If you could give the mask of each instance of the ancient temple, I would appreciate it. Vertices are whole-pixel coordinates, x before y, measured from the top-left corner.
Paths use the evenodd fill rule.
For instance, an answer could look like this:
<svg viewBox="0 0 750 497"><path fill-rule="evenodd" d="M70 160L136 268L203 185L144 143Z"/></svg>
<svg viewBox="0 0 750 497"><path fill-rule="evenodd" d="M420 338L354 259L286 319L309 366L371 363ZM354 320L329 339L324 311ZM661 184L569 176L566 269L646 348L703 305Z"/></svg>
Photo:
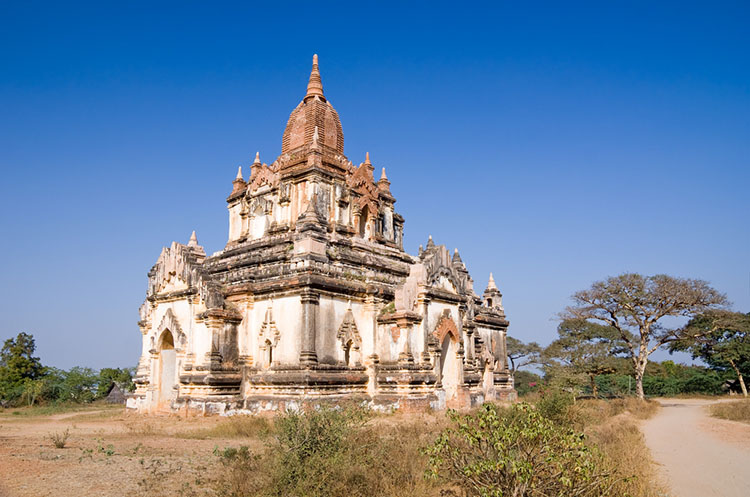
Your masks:
<svg viewBox="0 0 750 497"><path fill-rule="evenodd" d="M384 168L376 181L369 154L357 166L344 155L344 137L339 116L324 93L315 55L306 94L290 115L282 139L281 154L268 165L256 154L247 181L240 167L228 197L229 237L224 249L208 257L194 234L186 245L175 242L164 248L148 275L147 298L139 310L142 351L135 380L137 387L127 406L142 411L187 409L208 412L259 411L299 406L306 403L351 399L378 408L425 408L466 407L492 399L507 399L516 395L507 366L505 348L507 324L501 294L492 278L482 296L475 294L473 282L457 250L453 254L430 238L416 257L403 251L404 218L394 210L395 200Z"/></svg>

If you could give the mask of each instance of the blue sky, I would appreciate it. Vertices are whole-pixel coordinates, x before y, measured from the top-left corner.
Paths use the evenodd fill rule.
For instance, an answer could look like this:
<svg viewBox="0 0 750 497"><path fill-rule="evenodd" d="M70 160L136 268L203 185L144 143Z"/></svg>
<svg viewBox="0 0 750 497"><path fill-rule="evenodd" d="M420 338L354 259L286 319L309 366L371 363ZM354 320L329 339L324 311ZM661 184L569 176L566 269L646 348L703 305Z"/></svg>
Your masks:
<svg viewBox="0 0 750 497"><path fill-rule="evenodd" d="M22 331L34 333L43 362L57 366L131 366L139 359L138 307L145 296L146 274L164 246L175 240L186 242L193 228L209 253L223 249L227 234L226 197L239 164L249 165L257 150L269 164L279 153L285 120L304 94L312 53L319 53L324 90L342 118L347 156L358 164L368 150L376 168L386 166L399 213L405 216L405 246L413 254L431 233L436 242L459 248L480 294L493 270L516 338L547 343L555 336L555 315L570 303L569 296L596 280L628 271L701 278L727 294L737 310L750 312L750 8L746 2L549 2L442 3L438 2L286 2L282 5L205 2L1 3L0 8L0 226L4 252L0 290L0 340Z"/></svg>

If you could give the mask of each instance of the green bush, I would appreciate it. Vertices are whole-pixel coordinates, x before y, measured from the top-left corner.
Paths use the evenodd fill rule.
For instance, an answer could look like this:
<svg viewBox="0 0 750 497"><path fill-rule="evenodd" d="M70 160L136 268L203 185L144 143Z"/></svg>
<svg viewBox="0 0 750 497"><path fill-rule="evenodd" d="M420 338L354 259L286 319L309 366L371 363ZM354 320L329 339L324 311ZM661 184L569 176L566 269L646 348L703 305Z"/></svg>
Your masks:
<svg viewBox="0 0 750 497"><path fill-rule="evenodd" d="M570 393L561 391L556 389L549 389L542 392L541 396L535 405L541 415L557 423L566 423L568 420L568 413L570 408L574 402L574 395Z"/></svg>
<svg viewBox="0 0 750 497"><path fill-rule="evenodd" d="M275 442L272 448L272 455L274 459L273 484L273 494L281 496L296 496L367 495L367 485L363 485L367 479L365 473L367 452L355 442L356 431L363 426L368 416L367 410L354 407L340 409L327 407L311 409L300 412L289 412L277 419L275 425ZM363 472L351 470L359 465L363 465Z"/></svg>
<svg viewBox="0 0 750 497"><path fill-rule="evenodd" d="M553 422L528 404L520 403L504 410L492 404L486 404L475 414L459 414L454 411L448 413L453 425L442 432L435 443L426 450L429 456L429 476L460 488L467 496L491 497L532 495L541 497L554 496L576 496L583 497L607 495L617 479L606 470L603 457L584 443L584 436Z"/></svg>

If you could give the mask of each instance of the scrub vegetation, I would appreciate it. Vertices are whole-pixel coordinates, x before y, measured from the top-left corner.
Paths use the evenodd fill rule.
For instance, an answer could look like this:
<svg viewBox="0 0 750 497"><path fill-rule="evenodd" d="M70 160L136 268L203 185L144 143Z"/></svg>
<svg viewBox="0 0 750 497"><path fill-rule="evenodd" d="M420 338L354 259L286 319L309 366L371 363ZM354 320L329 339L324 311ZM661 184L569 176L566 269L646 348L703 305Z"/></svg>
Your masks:
<svg viewBox="0 0 750 497"><path fill-rule="evenodd" d="M711 415L718 418L734 421L738 421L746 423L750 423L750 400L746 399L729 402L723 402L712 405L710 408Z"/></svg>

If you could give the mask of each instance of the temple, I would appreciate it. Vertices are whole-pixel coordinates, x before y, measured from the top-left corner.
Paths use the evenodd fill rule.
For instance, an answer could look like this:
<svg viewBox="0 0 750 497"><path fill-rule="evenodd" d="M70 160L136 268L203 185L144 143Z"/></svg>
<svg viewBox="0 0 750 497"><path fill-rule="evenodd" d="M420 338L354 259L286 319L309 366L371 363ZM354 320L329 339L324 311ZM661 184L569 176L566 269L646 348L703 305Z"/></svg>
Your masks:
<svg viewBox="0 0 750 497"><path fill-rule="evenodd" d="M282 139L281 155L268 165L256 153L247 181L240 166L228 197L229 233L225 248L209 257L193 233L186 245L175 242L164 248L148 275L147 298L139 310L142 351L135 378L137 389L128 400L128 407L143 412L186 410L207 413L255 412L333 401L354 400L378 409L465 408L487 400L514 398L513 380L506 366L506 320L501 295L492 276L482 296L475 294L472 279L456 249L453 254L430 238L414 257L403 250L404 218L394 210L395 200L384 168L376 181L369 153L358 166L344 156L344 136L338 114L325 95L315 55L306 94L290 115Z"/></svg>

